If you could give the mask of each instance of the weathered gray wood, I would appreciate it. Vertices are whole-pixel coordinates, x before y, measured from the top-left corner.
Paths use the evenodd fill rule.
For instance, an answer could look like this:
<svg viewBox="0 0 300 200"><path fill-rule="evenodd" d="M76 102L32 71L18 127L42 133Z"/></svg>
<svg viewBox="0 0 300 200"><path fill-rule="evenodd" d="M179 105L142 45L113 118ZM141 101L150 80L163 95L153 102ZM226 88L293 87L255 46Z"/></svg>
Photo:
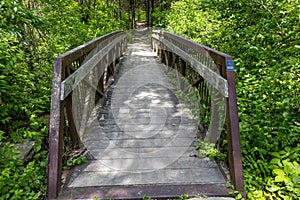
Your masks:
<svg viewBox="0 0 300 200"><path fill-rule="evenodd" d="M123 40L125 36L121 35L113 40L114 41L110 41L110 43L103 47L101 46L100 50L91 58L86 61L79 69L66 79L62 81L61 90L61 100L64 100L78 84L80 82L87 76L87 74L91 72L106 55L109 55L109 52L119 43ZM114 61L112 58L108 61L112 62Z"/></svg>
<svg viewBox="0 0 300 200"><path fill-rule="evenodd" d="M81 172L77 179L72 182L69 187L78 187L101 186L126 185L134 185L165 184L184 184L207 183L225 183L224 179L218 168L201 168L199 169L171 169L154 170L148 171L141 173L132 171L128 173L124 172L118 172L114 170L113 172Z"/></svg>
<svg viewBox="0 0 300 200"><path fill-rule="evenodd" d="M193 68L204 78L220 92L223 96L228 97L228 89L227 80L214 71L210 69L207 65L212 65L212 64L205 61L201 62L195 58L187 52L184 51L178 47L167 40L166 39L155 36L153 37L158 40L163 42L166 46L178 55L183 59L189 63L190 63ZM172 59L171 60L167 65L172 65ZM202 56L203 58L207 58L203 55ZM173 55L169 53L172 56Z"/></svg>
<svg viewBox="0 0 300 200"><path fill-rule="evenodd" d="M120 31L116 31L104 35L100 37L94 39L88 42L73 49L68 51L60 56L64 58L62 61L62 66L65 67L71 65L75 60L80 59L81 59L83 55L97 47L100 43L102 43L108 39L111 38L117 37L120 35L124 34L124 32Z"/></svg>
<svg viewBox="0 0 300 200"><path fill-rule="evenodd" d="M123 166L115 169L115 171L124 172L130 172L134 170L135 173L152 170L154 169L150 167L154 161L155 163L160 159L154 157L144 158L129 158L103 159L93 160L78 168L77 170L88 172L109 172L112 170L111 167L116 165L116 163L124 165ZM213 161L211 161L207 158L203 158L201 159L196 157L192 157L188 154L184 154L181 159L176 161L163 169L170 169L168 170L177 169L193 169L218 168L217 164ZM128 166L130 167L128 170Z"/></svg>
<svg viewBox="0 0 300 200"><path fill-rule="evenodd" d="M194 157L197 153L194 148L197 130L197 124L190 111L177 96L173 85L169 83L164 71L164 67L154 55L148 45L140 42L130 45L125 57L121 62L115 83L111 88L110 95L100 109L96 107L90 117L86 131L82 141L95 159L82 166L77 166L68 186L70 188L96 186L136 185L161 184L208 184L212 183L225 184L226 180L222 174L215 161Z"/></svg>

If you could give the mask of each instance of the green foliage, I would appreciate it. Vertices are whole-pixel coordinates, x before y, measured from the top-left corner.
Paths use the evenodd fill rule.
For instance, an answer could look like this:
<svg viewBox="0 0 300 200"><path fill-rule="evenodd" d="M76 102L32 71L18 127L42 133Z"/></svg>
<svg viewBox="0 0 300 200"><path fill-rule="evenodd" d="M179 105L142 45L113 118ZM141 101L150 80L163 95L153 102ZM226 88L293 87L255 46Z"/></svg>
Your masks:
<svg viewBox="0 0 300 200"><path fill-rule="evenodd" d="M143 196L142 200L151 200L151 197L147 196L148 195L143 195Z"/></svg>
<svg viewBox="0 0 300 200"><path fill-rule="evenodd" d="M184 194L182 195L177 198L178 200L182 200L194 198L198 198L202 199L203 198L201 197L206 198L208 197L204 195L202 196L199 195L199 194L192 197L186 194Z"/></svg>
<svg viewBox="0 0 300 200"><path fill-rule="evenodd" d="M300 38L300 5L298 1L260 0L249 1L217 0L208 1L204 0L180 0L172 4L170 9L161 14L154 13L160 17L156 22L170 30L186 36L196 41L232 55L235 59L239 113L245 182L245 188L249 199L264 199L269 196L278 199L296 199L300 196L299 187L299 169L300 115L300 48L299 44Z"/></svg>
<svg viewBox="0 0 300 200"><path fill-rule="evenodd" d="M266 178L264 179L265 183L261 186L255 186L261 189L255 190L248 196L253 199L258 198L258 199L263 196L267 196L276 198L289 199L296 199L299 195L300 190L299 177L300 174L299 159L300 146L299 145L295 148L287 147L282 150L278 152L270 152L271 158L270 162L264 162L260 160L257 164L256 168L253 167L253 171L264 166L264 169L262 173Z"/></svg>
<svg viewBox="0 0 300 200"><path fill-rule="evenodd" d="M218 34L218 28L220 25L216 18L218 11L213 12L207 11L202 7L203 2L196 0L180 0L182 1L177 1L172 4L170 10L159 13L157 12L153 14L156 20L157 25L165 28L171 31L184 36L191 38L200 43L206 45L210 45L212 36ZM201 37L201 41L199 40Z"/></svg>
<svg viewBox="0 0 300 200"><path fill-rule="evenodd" d="M178 199L181 200L189 199L190 198L189 195L185 194L180 196L179 195Z"/></svg>
<svg viewBox="0 0 300 200"><path fill-rule="evenodd" d="M63 169L64 170L68 168L73 166L85 164L87 161L87 157L83 156L79 156L79 157L74 158L70 160L69 160L64 164Z"/></svg>
<svg viewBox="0 0 300 200"><path fill-rule="evenodd" d="M19 152L16 149L13 144L4 141L4 132L0 130L0 189L1 199L41 199L45 198L46 186L45 188L47 179L45 177L47 161L47 152L41 147L41 143L37 142L34 147L35 154L33 159L25 167L18 157Z"/></svg>
<svg viewBox="0 0 300 200"><path fill-rule="evenodd" d="M2 0L0 6L0 100L0 199L44 199L46 191L47 139L47 118L50 106L51 84L52 65L54 57L67 51L94 38L118 29L124 29L128 25L122 20L116 19L113 15L116 6L112 2L110 7L106 7L106 0L95 0L92 6L85 3L81 5L75 1L60 1L39 0L35 1L19 0ZM19 153L14 147L14 143L21 142L25 139L35 140L34 153L33 159L27 163L23 163L16 157ZM73 160L72 164L85 162L83 157Z"/></svg>
<svg viewBox="0 0 300 200"><path fill-rule="evenodd" d="M212 160L225 160L226 156L226 155L222 153L215 147L216 145L212 143L200 140L202 141L197 142L199 143L195 147L199 154L197 155L200 157L207 157L211 159Z"/></svg>

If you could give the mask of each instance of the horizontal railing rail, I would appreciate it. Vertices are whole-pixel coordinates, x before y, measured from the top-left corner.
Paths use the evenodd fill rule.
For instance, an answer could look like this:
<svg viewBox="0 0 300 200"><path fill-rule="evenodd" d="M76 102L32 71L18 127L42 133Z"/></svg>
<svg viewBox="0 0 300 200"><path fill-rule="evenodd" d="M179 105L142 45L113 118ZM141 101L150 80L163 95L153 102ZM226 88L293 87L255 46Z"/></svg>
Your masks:
<svg viewBox="0 0 300 200"><path fill-rule="evenodd" d="M109 83L110 78L114 73L116 65L126 48L126 33L122 31L117 31L105 35L75 48L55 58L53 66L51 105L49 135L49 151L47 199L55 199L60 191L61 184L62 156L66 147L65 135L69 136L73 147L81 147L81 135L85 127L81 124L84 120L84 116L88 116L91 110L90 105L86 105L85 101L95 100L95 92L98 96L98 98L102 98ZM92 73L98 76L91 76Z"/></svg>
<svg viewBox="0 0 300 200"><path fill-rule="evenodd" d="M236 187L234 188L244 194L244 186L242 168L242 161L240 143L240 136L238 120L238 114L236 96L236 88L233 58L226 54L202 45L177 35L164 31L152 30L152 46L159 56L162 62L168 66L176 70L176 75L179 89L186 90L182 81L184 80L189 82L197 92L197 102L191 102L197 104L199 111L196 116L202 119L198 121L200 132L202 132L203 139L213 143L220 144L220 140L225 137L221 133L226 132L226 138L228 142L228 159L231 183ZM224 126L226 130L224 132Z"/></svg>

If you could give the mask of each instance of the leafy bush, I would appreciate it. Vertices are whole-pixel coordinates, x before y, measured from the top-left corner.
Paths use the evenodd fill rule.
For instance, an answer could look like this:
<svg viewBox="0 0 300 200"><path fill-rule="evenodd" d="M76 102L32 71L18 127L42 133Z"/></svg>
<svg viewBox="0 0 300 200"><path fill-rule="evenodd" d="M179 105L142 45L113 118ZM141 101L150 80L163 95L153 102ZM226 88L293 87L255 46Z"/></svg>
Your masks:
<svg viewBox="0 0 300 200"><path fill-rule="evenodd" d="M47 179L45 178L47 161L47 151L41 148L43 143L37 141L34 147L35 154L33 160L29 162L25 167L22 162L18 157L19 152L16 149L12 143L4 141L4 132L0 130L0 167L1 171L0 178L0 189L1 199L41 199L45 198L46 186Z"/></svg>

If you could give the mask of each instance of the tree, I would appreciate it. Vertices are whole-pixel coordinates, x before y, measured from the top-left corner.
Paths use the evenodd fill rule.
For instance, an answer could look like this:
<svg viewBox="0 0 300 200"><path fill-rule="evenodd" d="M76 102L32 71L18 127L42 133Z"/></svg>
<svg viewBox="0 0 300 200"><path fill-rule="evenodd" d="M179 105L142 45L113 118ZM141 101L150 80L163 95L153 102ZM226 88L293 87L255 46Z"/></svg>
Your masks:
<svg viewBox="0 0 300 200"><path fill-rule="evenodd" d="M135 5L135 0L129 0L129 8L130 24L130 29L134 29L135 25L135 7L136 3Z"/></svg>

